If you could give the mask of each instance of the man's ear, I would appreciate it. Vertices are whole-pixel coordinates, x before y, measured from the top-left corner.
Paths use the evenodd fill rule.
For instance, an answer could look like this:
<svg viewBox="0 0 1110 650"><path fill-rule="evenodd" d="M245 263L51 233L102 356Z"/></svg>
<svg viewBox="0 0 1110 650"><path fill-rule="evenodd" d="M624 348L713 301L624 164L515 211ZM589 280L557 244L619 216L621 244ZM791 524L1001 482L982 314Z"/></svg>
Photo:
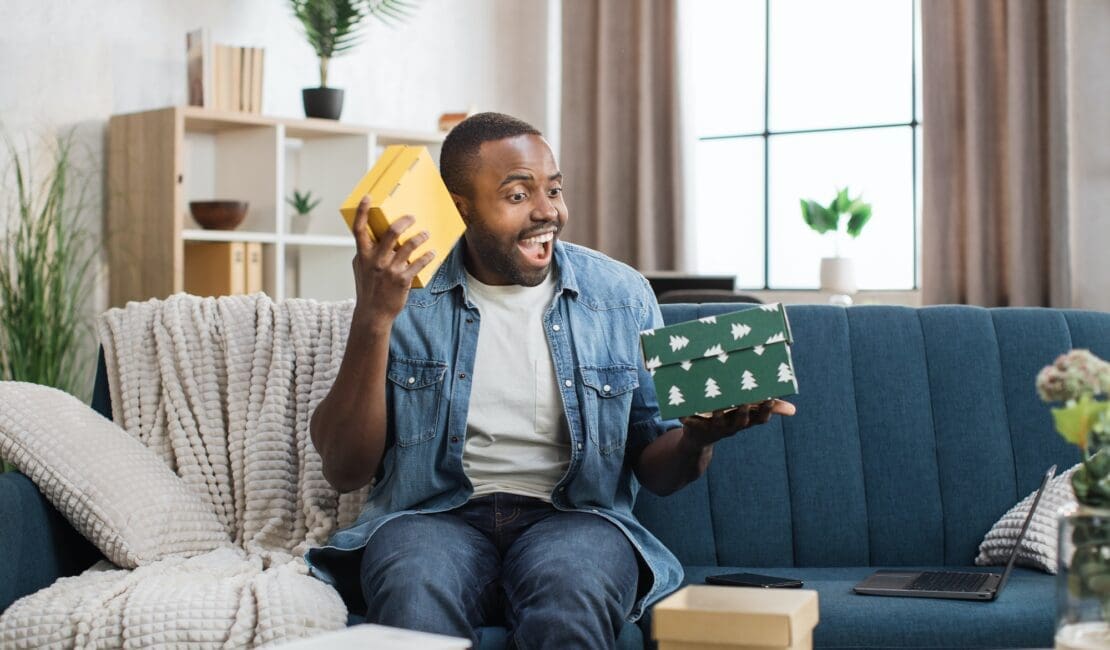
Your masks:
<svg viewBox="0 0 1110 650"><path fill-rule="evenodd" d="M471 209L469 200L465 196L451 192L451 197L454 204L465 224L469 225Z"/></svg>

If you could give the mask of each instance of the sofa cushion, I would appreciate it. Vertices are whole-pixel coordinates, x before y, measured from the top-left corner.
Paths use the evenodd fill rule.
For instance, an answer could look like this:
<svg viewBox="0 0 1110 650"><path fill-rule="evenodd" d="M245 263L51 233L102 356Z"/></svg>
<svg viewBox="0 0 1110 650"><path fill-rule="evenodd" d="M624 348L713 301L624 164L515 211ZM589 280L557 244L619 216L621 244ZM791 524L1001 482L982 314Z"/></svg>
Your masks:
<svg viewBox="0 0 1110 650"><path fill-rule="evenodd" d="M67 393L48 387L18 382L0 382L0 454L33 480L43 494L83 536L90 540L109 560L120 567L133 568L173 556L190 557L232 544L227 533L211 510L157 455L110 421Z"/></svg>
<svg viewBox="0 0 1110 650"><path fill-rule="evenodd" d="M857 595L850 589L878 567L797 568L686 566L686 584L703 584L706 576L720 573L749 572L802 579L806 588L817 590L819 599L820 621L814 632L814 647L859 650L873 648L995 648L1052 647L1055 621L1055 577L1025 569L1015 569L1001 596L992 602L870 596ZM650 636L650 616L645 616L640 627ZM986 571L978 568L949 567L960 571Z"/></svg>
<svg viewBox="0 0 1110 650"><path fill-rule="evenodd" d="M1060 517L1075 510L1077 503L1071 482L1072 476L1080 464L1076 465L1050 480L1030 522L1029 527L1019 549L1016 564L1055 574L1057 570L1057 553L1059 522ZM1024 498L1002 516L988 532L980 546L975 562L979 566L1005 565L1009 560L1014 544L1020 533L1029 512L1036 490Z"/></svg>

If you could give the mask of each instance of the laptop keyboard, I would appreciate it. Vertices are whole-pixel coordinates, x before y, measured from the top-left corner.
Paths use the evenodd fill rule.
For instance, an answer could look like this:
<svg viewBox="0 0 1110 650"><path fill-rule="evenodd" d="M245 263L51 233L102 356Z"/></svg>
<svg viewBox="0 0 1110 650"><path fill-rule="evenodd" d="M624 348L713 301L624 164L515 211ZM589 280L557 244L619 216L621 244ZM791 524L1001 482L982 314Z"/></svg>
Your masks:
<svg viewBox="0 0 1110 650"><path fill-rule="evenodd" d="M910 590L926 591L974 592L979 590L980 588L992 574L988 573L953 572L924 572L905 588Z"/></svg>

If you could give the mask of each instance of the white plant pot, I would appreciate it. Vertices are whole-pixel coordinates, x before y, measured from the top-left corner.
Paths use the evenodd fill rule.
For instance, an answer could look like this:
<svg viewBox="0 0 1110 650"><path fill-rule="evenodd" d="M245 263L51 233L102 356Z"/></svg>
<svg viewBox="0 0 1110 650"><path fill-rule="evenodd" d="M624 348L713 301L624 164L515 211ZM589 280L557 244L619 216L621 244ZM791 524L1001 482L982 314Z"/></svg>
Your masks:
<svg viewBox="0 0 1110 650"><path fill-rule="evenodd" d="M820 274L821 291L837 294L852 295L857 291L854 264L852 258L840 257L827 257L821 259Z"/></svg>
<svg viewBox="0 0 1110 650"><path fill-rule="evenodd" d="M289 220L289 232L293 234L305 234L308 230L312 216L311 214L307 215L301 215L291 214Z"/></svg>

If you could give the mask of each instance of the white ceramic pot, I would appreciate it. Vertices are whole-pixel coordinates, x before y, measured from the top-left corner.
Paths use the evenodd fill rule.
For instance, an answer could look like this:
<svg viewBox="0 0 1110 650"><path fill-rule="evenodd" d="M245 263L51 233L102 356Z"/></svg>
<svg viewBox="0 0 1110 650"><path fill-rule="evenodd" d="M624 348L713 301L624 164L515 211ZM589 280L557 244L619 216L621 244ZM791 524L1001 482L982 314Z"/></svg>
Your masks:
<svg viewBox="0 0 1110 650"><path fill-rule="evenodd" d="M857 290L853 259L844 257L827 257L821 259L820 274L821 289L826 292L849 295L854 294Z"/></svg>
<svg viewBox="0 0 1110 650"><path fill-rule="evenodd" d="M303 234L307 233L310 223L311 215L303 215L291 214L289 222L289 232L293 234Z"/></svg>

